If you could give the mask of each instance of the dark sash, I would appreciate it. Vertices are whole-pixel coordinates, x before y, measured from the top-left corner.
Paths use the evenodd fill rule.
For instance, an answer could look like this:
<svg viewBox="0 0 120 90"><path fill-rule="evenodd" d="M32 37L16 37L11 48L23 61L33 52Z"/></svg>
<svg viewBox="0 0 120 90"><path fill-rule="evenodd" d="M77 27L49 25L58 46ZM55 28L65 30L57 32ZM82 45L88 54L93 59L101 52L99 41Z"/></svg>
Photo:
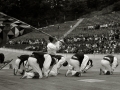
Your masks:
<svg viewBox="0 0 120 90"><path fill-rule="evenodd" d="M84 54L82 53L77 53L71 57L71 59L78 60L80 64L80 67L82 63L84 58Z"/></svg>
<svg viewBox="0 0 120 90"><path fill-rule="evenodd" d="M109 55L105 56L104 55L103 59L109 61L111 65L113 63L114 57L115 56Z"/></svg>
<svg viewBox="0 0 120 90"><path fill-rule="evenodd" d="M28 60L29 56L30 55L20 55L22 56L18 57L21 61L20 61L18 69L20 69L21 64L23 63L23 67L24 65L24 61Z"/></svg>
<svg viewBox="0 0 120 90"><path fill-rule="evenodd" d="M5 58L4 54L2 53L0 53L0 63L3 63Z"/></svg>
<svg viewBox="0 0 120 90"><path fill-rule="evenodd" d="M56 62L55 58L56 59L59 61L61 58L62 57L64 56L60 55L51 55L52 59L51 65L49 66L53 66Z"/></svg>
<svg viewBox="0 0 120 90"><path fill-rule="evenodd" d="M87 63L88 66L90 62L91 66L94 64L93 63L92 59L89 59Z"/></svg>
<svg viewBox="0 0 120 90"><path fill-rule="evenodd" d="M44 52L33 52L32 55L33 53L32 57L35 57L37 60L38 65L39 63L40 68L43 68L43 64L45 60L44 58L44 54L48 54ZM56 60L54 59L56 59L60 60L62 56L60 55L51 55L52 61L50 65L51 66L53 66L56 62Z"/></svg>
<svg viewBox="0 0 120 90"><path fill-rule="evenodd" d="M44 58L44 54L47 54L43 52L34 52L31 54L34 54L30 57L35 57L37 60L37 62L42 70L43 67L43 64L45 60Z"/></svg>

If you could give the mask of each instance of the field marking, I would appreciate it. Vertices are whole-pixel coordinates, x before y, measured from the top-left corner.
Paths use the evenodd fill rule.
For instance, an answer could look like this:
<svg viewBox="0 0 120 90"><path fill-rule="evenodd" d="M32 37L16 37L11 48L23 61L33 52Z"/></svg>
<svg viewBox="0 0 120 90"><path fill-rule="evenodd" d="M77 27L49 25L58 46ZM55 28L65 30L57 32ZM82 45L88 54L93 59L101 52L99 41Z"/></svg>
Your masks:
<svg viewBox="0 0 120 90"><path fill-rule="evenodd" d="M93 79L84 79L82 80L76 80L78 81L91 82L104 82L105 80Z"/></svg>

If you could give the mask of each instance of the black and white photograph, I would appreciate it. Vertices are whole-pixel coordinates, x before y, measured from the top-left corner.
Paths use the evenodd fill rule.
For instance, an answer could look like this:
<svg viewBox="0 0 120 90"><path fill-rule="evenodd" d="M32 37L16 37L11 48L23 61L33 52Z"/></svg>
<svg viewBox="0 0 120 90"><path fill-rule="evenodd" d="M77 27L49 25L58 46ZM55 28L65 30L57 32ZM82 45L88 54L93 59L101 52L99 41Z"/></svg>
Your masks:
<svg viewBox="0 0 120 90"><path fill-rule="evenodd" d="M120 90L120 54L120 0L0 0L0 86L1 90Z"/></svg>

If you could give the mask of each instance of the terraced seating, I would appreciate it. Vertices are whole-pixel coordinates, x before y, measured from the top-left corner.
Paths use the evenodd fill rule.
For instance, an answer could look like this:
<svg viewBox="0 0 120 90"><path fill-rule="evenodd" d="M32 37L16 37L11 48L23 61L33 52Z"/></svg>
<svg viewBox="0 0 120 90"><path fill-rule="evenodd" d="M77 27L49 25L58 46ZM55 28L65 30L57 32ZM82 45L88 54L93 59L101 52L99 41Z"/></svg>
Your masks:
<svg viewBox="0 0 120 90"><path fill-rule="evenodd" d="M74 29L73 32L68 35L68 37L70 37L79 36L80 34L91 35L91 36L95 34L97 35L101 35L103 34L108 35L110 31L110 30L114 29L112 30L116 29L120 30L120 26L111 27L108 27L100 29L96 29L88 30L88 26L93 26L98 24L99 25L103 25L108 24L108 25L112 23L119 23L119 26L120 24L120 12L116 12L116 13L107 14L99 16L95 16L90 18L86 18L78 25L80 26L76 26L78 27ZM59 38L59 37L63 36L63 34L69 30L78 20L74 20L76 21L69 21L64 23L53 25L52 25L39 29L51 35L56 36ZM31 38L31 37L34 38L45 38L43 39L48 40L48 36L42 33L35 31L32 32L27 34L13 40L17 40ZM119 43L120 41L116 41ZM83 49L85 48L84 46ZM87 43L89 43L88 41Z"/></svg>
<svg viewBox="0 0 120 90"><path fill-rule="evenodd" d="M87 32L83 30L87 30L88 26L93 26L97 24L100 25L104 24L108 24L113 21L113 22L118 23L116 22L120 22L120 12L116 12L114 13L108 14L97 16L92 17L88 18L85 18L70 35L73 35L77 33L78 35L78 31L80 33L84 32L83 33ZM69 27L72 26L78 21L76 20L74 21L68 21L64 23L52 25L50 25L46 27L39 29L51 35L56 36L59 38L60 37L71 28ZM48 39L48 36L41 33L39 33L34 31L32 32L27 34L20 37L13 39L16 40L23 39L24 37L24 39L32 37L33 38L43 38Z"/></svg>
<svg viewBox="0 0 120 90"><path fill-rule="evenodd" d="M80 25L81 27L86 26L98 24L106 24L112 22L110 21L116 22L120 22L120 12L116 12L116 13L107 14L99 16L89 17L91 18L85 18L84 20ZM79 26L78 25L78 27L79 27Z"/></svg>
<svg viewBox="0 0 120 90"><path fill-rule="evenodd" d="M74 20L76 21L69 21L64 23L53 25L48 26L43 28L40 28L40 30L53 36L57 36L58 38L62 36L63 36L63 34L69 30L71 25L73 26L78 20ZM31 37L34 38L43 38L47 40L48 38L48 36L44 34L37 31L32 31L34 32L31 32L27 34L17 38L13 39L15 42L17 40L31 38ZM59 29L58 27L59 25Z"/></svg>

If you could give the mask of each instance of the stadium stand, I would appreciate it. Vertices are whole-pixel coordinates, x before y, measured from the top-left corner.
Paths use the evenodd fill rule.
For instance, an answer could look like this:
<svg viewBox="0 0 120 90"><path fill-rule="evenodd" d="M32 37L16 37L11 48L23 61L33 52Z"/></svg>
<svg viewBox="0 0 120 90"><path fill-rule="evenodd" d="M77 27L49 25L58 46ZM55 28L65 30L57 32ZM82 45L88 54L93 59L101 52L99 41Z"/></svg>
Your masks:
<svg viewBox="0 0 120 90"><path fill-rule="evenodd" d="M88 18L84 18L83 23L82 21L76 29L65 38L66 42L66 45L63 45L63 46L59 52L70 53L74 53L78 51L78 50L83 51L86 53L119 53L120 51L119 49L120 45L120 39L119 41L120 33L120 12L113 12L115 13L111 13L103 15L97 16L99 15L92 17ZM17 48L17 45L21 44L25 47L21 49L34 50L38 50L46 51L46 49L45 44L46 46L48 36L45 35L34 31L30 33L14 39L9 41L6 45L6 47L12 48L16 46ZM58 38L64 34L68 30L78 21L76 20L74 21L70 21L60 24L52 25L42 28L41 30L46 32L47 33L51 34L49 35L57 36ZM42 46L43 46L42 48L38 48ZM23 43L23 42L27 42L28 43ZM42 41L44 38L44 42ZM32 40L31 38L32 35ZM42 44L40 43L43 42ZM37 49L35 48L38 47ZM25 46L26 44L26 48ZM44 47L44 50L43 49Z"/></svg>

